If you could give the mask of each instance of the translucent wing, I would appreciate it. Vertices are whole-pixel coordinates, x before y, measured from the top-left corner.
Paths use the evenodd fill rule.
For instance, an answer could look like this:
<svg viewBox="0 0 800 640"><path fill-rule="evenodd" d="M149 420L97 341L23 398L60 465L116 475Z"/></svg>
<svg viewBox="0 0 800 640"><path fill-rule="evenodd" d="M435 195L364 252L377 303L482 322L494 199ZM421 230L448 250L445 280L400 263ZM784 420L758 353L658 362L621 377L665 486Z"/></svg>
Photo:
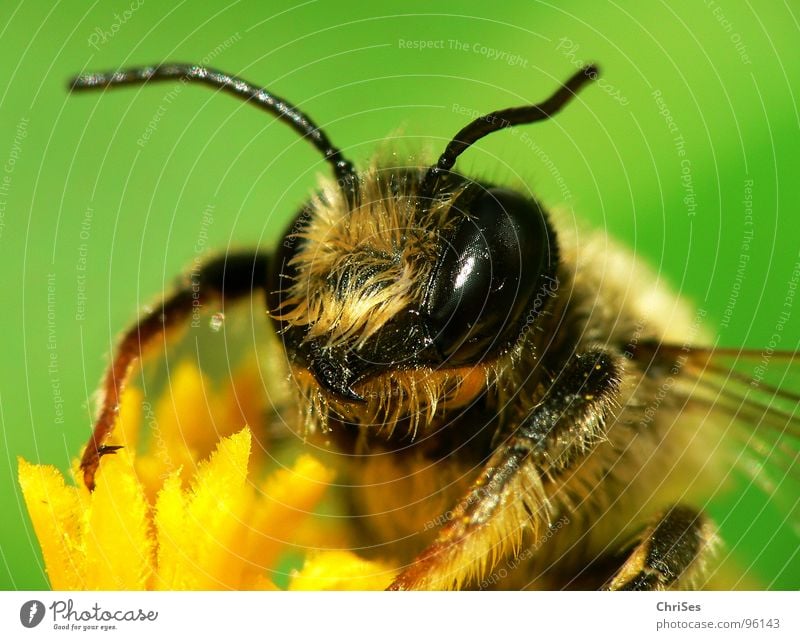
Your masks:
<svg viewBox="0 0 800 640"><path fill-rule="evenodd" d="M779 491L791 497L793 509L797 509L800 481L800 352L682 346L652 343L644 343L636 347L634 357L645 368L668 367L676 381L674 390L684 401L706 409L709 417L723 417L729 427L724 434L742 445L728 448L729 454L734 456L730 463L745 473L766 492L772 495Z"/></svg>

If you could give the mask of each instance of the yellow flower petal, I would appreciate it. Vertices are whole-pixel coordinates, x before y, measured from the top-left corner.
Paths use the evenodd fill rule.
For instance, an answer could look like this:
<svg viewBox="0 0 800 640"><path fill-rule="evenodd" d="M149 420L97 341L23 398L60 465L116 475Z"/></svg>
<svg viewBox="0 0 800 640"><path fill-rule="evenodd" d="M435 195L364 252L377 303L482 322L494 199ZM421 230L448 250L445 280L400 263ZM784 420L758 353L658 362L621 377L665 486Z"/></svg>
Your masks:
<svg viewBox="0 0 800 640"><path fill-rule="evenodd" d="M85 566L85 555L81 542L83 510L77 488L67 487L60 472L54 466L34 465L19 457L19 480L23 496L42 550L46 569L53 589L66 590L80 589L84 587L83 571Z"/></svg>
<svg viewBox="0 0 800 640"><path fill-rule="evenodd" d="M187 577L191 574L191 562L186 550L181 547L185 537L186 508L181 485L180 472L176 471L165 481L164 486L158 496L155 507L155 523L159 545L157 555L158 574L155 585L157 589L178 590L190 588Z"/></svg>
<svg viewBox="0 0 800 640"><path fill-rule="evenodd" d="M77 459L72 470L78 486L69 488L56 468L19 461L19 479L54 589L276 589L268 576L285 553L347 545L342 527L310 517L333 478L333 472L309 455L300 455L292 467L274 473L256 485L248 476L248 465L258 469L264 456L253 456L251 431L247 427L228 437L223 436L236 430L245 416L263 417L265 407L253 370L248 370L230 386L214 391L194 365L186 364L173 371L170 396L161 399L155 412L143 402L141 391L132 386L124 392L114 442L126 447L116 455L102 458L96 492L90 493L81 485ZM396 571L386 563L365 561L348 552L320 552L308 559L303 570L293 576L292 589L385 589Z"/></svg>
<svg viewBox="0 0 800 640"><path fill-rule="evenodd" d="M253 358L247 360L236 372L231 381L231 385L223 387L215 404L215 415L218 424L223 425L232 430L238 430L244 425L249 425L251 429L263 422L264 418L266 398L260 368L257 359ZM257 447L250 455L254 455L259 452Z"/></svg>
<svg viewBox="0 0 800 640"><path fill-rule="evenodd" d="M294 534L303 521L308 519L310 512L319 501L333 478L333 473L310 455L301 455L292 468L277 471L267 478L262 487L257 512L253 518L253 527L248 538L244 552L248 560L257 566L266 567L272 566L280 554L291 544L296 542Z"/></svg>
<svg viewBox="0 0 800 640"><path fill-rule="evenodd" d="M241 590L246 590L250 591L254 590L265 591L275 591L279 590L275 584L265 576L261 575L256 575L249 581L244 582L241 587Z"/></svg>
<svg viewBox="0 0 800 640"><path fill-rule="evenodd" d="M264 402L256 392L257 387L251 378L259 379L255 365L236 375L234 384L219 390L190 362L181 362L172 372L168 390L158 402L155 411L148 416L149 428L152 432L148 455L137 460L137 470L148 489L148 493L153 499L165 477L180 468L182 480L188 484L196 470L197 463L211 454L220 440L242 429L248 424L244 416L252 415L257 424L263 420Z"/></svg>
<svg viewBox="0 0 800 640"><path fill-rule="evenodd" d="M247 467L251 441L250 430L246 429L220 442L216 451L207 462L200 465L194 485L188 495L177 500L177 477L171 478L157 502L157 522L159 538L164 538L169 549L164 558L172 577L161 576L171 584L171 588L194 589L215 589L238 588L244 560L238 550L240 540L245 523L244 517L252 499L247 482Z"/></svg>
<svg viewBox="0 0 800 640"><path fill-rule="evenodd" d="M154 544L149 522L149 508L142 487L135 475L129 455L123 450L112 456L105 456L102 460L98 484L91 496L85 540L86 556L86 582L88 588L112 590L139 590L147 588L154 570Z"/></svg>
<svg viewBox="0 0 800 640"><path fill-rule="evenodd" d="M289 588L291 590L381 590L387 588L397 573L395 569L386 563L364 560L350 552L342 551L321 552L310 557L302 569L293 576Z"/></svg>
<svg viewBox="0 0 800 640"><path fill-rule="evenodd" d="M159 464L158 475L162 476L182 467L184 480L188 480L195 471L196 462L205 457L213 450L213 445L220 437L209 411L211 384L193 364L185 362L178 365L171 374L169 387L157 404L153 420L153 430L151 447L155 454L152 459Z"/></svg>

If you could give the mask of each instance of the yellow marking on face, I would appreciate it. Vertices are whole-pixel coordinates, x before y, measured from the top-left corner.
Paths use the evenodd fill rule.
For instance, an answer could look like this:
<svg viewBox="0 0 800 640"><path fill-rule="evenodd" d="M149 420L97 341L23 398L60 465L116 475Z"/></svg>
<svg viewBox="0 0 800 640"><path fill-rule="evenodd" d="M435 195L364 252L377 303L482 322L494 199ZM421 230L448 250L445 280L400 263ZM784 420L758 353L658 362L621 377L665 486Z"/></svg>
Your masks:
<svg viewBox="0 0 800 640"><path fill-rule="evenodd" d="M332 415L364 425L372 425L378 430L386 429L390 433L400 421L407 421L409 430L414 433L429 428L444 411L464 406L475 400L492 382L494 374L492 364L484 363L470 367L431 369L426 367L390 370L354 386L354 391L366 400L362 403L346 401L326 392L319 384L311 372L300 366L292 367L294 380L303 399L300 406L312 408L305 413L304 426L309 431L326 430L328 418Z"/></svg>
<svg viewBox="0 0 800 640"><path fill-rule="evenodd" d="M480 366L477 366L465 369L458 369L465 372L461 376L461 382L455 394L448 398L445 404L446 408L456 408L464 406L471 402L486 388L487 382L486 369Z"/></svg>

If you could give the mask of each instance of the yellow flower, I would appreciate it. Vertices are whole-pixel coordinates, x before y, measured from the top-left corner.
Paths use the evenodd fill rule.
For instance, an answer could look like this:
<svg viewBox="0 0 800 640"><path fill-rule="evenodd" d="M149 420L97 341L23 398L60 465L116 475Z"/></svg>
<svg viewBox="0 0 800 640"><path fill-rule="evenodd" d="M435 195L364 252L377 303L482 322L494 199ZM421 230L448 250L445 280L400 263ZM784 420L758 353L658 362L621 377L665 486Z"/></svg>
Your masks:
<svg viewBox="0 0 800 640"><path fill-rule="evenodd" d="M252 436L249 427L218 439L210 457L200 463L214 439L199 431L210 428L196 407L204 405L208 395L206 384L194 367L182 367L172 379L175 414L184 409L180 421L169 422L166 404L154 412L159 431L145 454L134 453L141 423L141 395L135 390L125 392L118 430L127 448L102 459L96 490L91 493L80 484L68 486L60 472L52 466L34 465L19 459L19 481L41 550L53 589L275 589L269 570L275 570L284 552L314 543L303 531L334 474L309 454L300 455L290 468L281 469L259 481L251 463ZM310 551L303 568L291 576L289 589L384 589L396 573L387 563L365 561L348 551ZM220 397L208 404L228 412ZM200 426L186 430L187 414Z"/></svg>

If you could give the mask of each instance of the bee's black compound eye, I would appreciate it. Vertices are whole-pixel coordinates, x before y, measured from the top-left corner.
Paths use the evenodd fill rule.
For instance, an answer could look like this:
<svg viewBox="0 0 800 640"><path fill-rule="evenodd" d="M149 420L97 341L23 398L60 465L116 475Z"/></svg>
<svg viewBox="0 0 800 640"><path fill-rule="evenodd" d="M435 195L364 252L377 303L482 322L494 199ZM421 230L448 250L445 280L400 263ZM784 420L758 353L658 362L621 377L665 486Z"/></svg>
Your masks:
<svg viewBox="0 0 800 640"><path fill-rule="evenodd" d="M537 296L553 278L557 259L555 238L538 203L512 190L500 188L483 189L477 196L466 193L463 202L456 202L453 206L462 210L464 218L453 234L443 245L442 252L432 273L423 308L435 344L449 365L458 366L474 363L514 342L531 310L537 314L543 302L535 304Z"/></svg>

